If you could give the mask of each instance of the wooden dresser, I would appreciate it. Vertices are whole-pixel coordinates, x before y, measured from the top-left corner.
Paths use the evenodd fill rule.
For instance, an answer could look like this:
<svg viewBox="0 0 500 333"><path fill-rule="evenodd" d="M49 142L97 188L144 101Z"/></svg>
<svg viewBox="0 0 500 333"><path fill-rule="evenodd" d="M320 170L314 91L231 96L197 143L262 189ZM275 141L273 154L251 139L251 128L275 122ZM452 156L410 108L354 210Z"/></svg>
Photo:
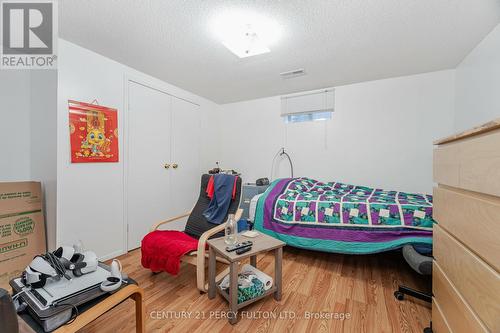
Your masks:
<svg viewBox="0 0 500 333"><path fill-rule="evenodd" d="M434 258L433 273L433 293L432 316L433 331L437 333L448 332L460 333L485 332L500 332L500 139L500 118L481 126L435 142L434 159L434 180L437 185L434 190L434 217L438 224L434 227L433 254Z"/></svg>

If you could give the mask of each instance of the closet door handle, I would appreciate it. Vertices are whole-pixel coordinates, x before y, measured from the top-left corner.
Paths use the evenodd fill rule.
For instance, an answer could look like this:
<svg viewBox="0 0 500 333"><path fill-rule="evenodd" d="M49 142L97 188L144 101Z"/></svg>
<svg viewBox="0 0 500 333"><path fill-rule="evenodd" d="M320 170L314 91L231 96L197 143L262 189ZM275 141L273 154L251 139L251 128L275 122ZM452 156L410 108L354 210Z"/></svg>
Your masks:
<svg viewBox="0 0 500 333"><path fill-rule="evenodd" d="M164 165L165 170L166 169L169 169L171 165L167 163Z"/></svg>
<svg viewBox="0 0 500 333"><path fill-rule="evenodd" d="M178 164L174 163L173 165L172 163L172 167L175 169L179 168L178 167Z"/></svg>

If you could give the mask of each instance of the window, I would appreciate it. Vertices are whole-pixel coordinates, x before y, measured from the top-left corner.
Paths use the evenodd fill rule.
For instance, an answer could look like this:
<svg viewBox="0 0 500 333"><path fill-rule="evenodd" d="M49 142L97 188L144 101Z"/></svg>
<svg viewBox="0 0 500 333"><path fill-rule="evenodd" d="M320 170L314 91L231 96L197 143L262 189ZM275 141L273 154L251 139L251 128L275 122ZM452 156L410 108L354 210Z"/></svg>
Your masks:
<svg viewBox="0 0 500 333"><path fill-rule="evenodd" d="M321 121L331 119L332 115L332 111L327 111L325 112L313 112L309 113L293 114L283 115L283 120L287 123L295 123L309 121Z"/></svg>

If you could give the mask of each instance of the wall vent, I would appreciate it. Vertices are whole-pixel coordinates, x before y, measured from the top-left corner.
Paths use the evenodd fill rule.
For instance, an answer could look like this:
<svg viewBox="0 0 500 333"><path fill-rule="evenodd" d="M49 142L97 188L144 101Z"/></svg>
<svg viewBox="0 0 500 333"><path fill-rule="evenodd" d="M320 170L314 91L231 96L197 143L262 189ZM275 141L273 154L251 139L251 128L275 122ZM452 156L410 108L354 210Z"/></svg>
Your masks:
<svg viewBox="0 0 500 333"><path fill-rule="evenodd" d="M280 73L280 77L283 79L287 79L296 77L301 76L306 74L304 69L296 69L289 71Z"/></svg>

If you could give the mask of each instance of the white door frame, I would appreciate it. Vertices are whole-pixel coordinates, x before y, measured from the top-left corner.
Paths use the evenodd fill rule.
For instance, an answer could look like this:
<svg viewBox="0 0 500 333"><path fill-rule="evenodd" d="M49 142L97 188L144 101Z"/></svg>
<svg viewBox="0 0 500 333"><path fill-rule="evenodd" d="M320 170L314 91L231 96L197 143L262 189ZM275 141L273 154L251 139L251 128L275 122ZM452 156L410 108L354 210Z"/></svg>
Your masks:
<svg viewBox="0 0 500 333"><path fill-rule="evenodd" d="M122 117L123 125L123 145L122 149L123 163L123 228L124 231L123 236L123 254L128 253L128 196L128 183L129 161L129 121L130 117L129 102L129 83L132 82L160 92L170 96L184 100L195 105L200 106L200 104L186 98L180 97L168 91L173 89L166 86L161 86L151 82L151 80L146 78L142 78L125 73L123 83L123 97L124 95L123 108L124 112Z"/></svg>

